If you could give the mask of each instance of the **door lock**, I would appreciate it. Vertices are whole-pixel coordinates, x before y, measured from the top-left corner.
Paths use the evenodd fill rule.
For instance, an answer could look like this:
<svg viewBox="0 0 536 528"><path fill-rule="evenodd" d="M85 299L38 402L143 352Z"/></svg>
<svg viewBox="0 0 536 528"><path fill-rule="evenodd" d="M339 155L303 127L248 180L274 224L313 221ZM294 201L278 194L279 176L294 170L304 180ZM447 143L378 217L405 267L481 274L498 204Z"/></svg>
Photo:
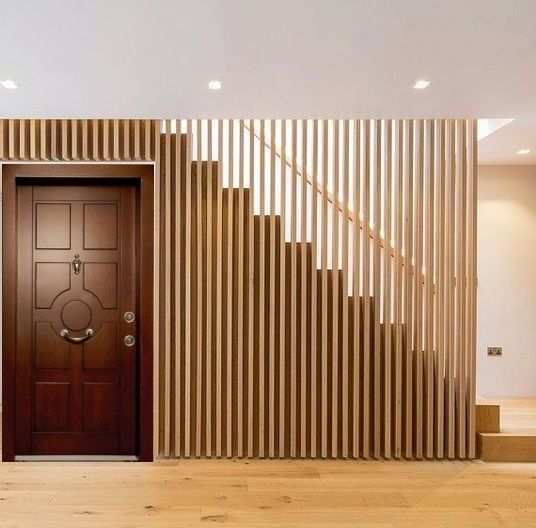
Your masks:
<svg viewBox="0 0 536 528"><path fill-rule="evenodd" d="M124 320L128 323L130 323L134 321L135 320L135 316L133 312L129 311L128 311L124 313Z"/></svg>
<svg viewBox="0 0 536 528"><path fill-rule="evenodd" d="M130 335L126 335L128 336L125 336L124 341L125 345L130 347L134 345L135 344L135 340L134 336Z"/></svg>

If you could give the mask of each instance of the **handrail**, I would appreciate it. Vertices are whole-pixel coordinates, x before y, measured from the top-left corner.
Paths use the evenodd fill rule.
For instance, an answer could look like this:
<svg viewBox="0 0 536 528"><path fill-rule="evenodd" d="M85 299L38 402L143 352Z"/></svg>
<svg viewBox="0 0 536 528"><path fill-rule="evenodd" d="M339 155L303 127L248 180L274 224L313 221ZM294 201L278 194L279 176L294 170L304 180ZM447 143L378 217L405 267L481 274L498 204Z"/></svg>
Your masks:
<svg viewBox="0 0 536 528"><path fill-rule="evenodd" d="M347 215L352 222L356 222L356 216L354 212L346 209L343 203L331 193L321 185L312 181L312 180L299 164L296 164L295 170L297 175L304 179L307 184L320 195L326 194L327 200L342 213ZM266 141L265 137L264 142L253 128L253 135L267 147L270 149L274 148L276 156L286 164L289 168L293 168L292 163L286 157L283 159L282 154L276 146L273 146ZM397 249L390 245L386 249L386 242L384 238L379 235L381 247L387 250L392 258L397 258ZM369 227L369 236L372 241L376 236L376 229ZM400 253L401 264L404 268L407 259ZM360 229L364 231L364 222L358 217ZM412 275L415 275L415 266L411 264ZM244 128L251 132L251 129L244 123ZM420 271L424 281L426 275Z"/></svg>

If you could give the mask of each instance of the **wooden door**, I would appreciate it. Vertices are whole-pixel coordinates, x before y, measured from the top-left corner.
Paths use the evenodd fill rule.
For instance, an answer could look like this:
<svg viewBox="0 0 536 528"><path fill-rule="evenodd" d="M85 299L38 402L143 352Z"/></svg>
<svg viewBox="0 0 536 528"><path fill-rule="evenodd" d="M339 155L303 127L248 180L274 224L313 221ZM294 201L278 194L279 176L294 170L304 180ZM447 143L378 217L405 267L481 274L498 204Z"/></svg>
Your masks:
<svg viewBox="0 0 536 528"><path fill-rule="evenodd" d="M16 222L17 233L16 414L15 447L17 455L133 455L137 453L136 424L137 418L136 389L137 353L137 287L136 258L137 244L136 187L130 183L110 186L85 184L81 185L26 184L18 186Z"/></svg>

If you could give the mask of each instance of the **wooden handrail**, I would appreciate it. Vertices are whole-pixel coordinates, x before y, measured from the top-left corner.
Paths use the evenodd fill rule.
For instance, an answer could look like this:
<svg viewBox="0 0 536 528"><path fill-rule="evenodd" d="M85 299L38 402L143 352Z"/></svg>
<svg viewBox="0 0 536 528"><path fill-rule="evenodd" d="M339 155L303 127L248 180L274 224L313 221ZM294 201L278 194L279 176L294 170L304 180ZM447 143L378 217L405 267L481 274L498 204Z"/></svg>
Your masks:
<svg viewBox="0 0 536 528"><path fill-rule="evenodd" d="M315 184L298 163L295 169L297 175L303 179L314 190L321 195L325 193L328 201L342 213L345 214L346 210L343 203L331 193L321 185L317 183ZM283 160L282 154L278 148L269 144L265 138L264 142L253 128L253 135L267 147L275 149L276 156L286 164L291 169L293 164L285 157ZM386 242L384 238L379 235L381 247L387 250L392 258L397 258L397 249L389 244L386 249ZM355 223L356 217L354 212L348 209L347 212L349 220ZM369 236L372 241L376 236L376 229L369 227ZM359 218L357 218L361 230L364 230L364 222ZM402 267L406 265L406 257L400 255ZM412 273L415 275L415 266L411 264ZM251 129L244 123L244 128L251 132ZM426 275L421 271L424 283Z"/></svg>

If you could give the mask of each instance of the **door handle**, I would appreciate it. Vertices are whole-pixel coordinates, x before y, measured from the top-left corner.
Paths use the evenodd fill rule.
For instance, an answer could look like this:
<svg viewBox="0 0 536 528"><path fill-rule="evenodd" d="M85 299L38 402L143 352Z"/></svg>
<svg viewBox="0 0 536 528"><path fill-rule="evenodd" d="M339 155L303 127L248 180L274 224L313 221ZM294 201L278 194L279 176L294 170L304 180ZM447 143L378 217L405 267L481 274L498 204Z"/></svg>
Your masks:
<svg viewBox="0 0 536 528"><path fill-rule="evenodd" d="M80 344L86 341L91 338L94 334L94 332L91 328L87 328L85 336L81 337L73 337L69 336L69 333L67 329L63 329L60 333L61 337L62 337L67 341L76 344Z"/></svg>

